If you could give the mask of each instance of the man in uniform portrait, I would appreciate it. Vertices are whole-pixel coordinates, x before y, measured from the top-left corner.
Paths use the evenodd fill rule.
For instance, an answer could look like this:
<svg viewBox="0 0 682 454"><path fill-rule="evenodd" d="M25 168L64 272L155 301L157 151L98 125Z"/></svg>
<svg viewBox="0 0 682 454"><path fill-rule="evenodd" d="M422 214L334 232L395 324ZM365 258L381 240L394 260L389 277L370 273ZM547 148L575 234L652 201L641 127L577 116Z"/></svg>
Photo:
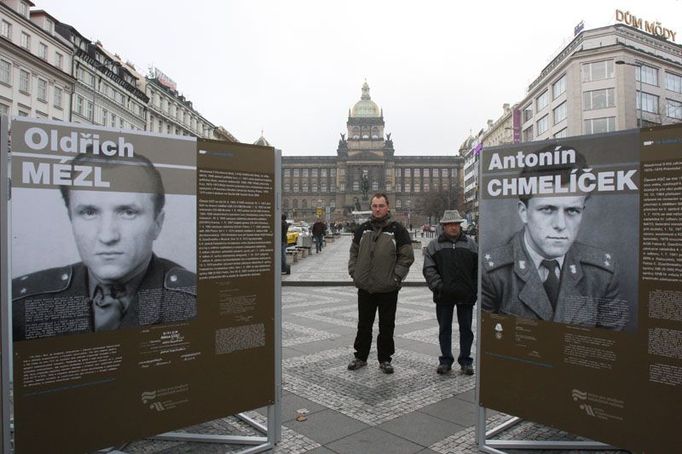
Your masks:
<svg viewBox="0 0 682 454"><path fill-rule="evenodd" d="M18 277L12 282L13 320L13 334L16 341L88 332L116 330L122 328L188 320L196 317L196 275L179 265L154 254L153 245L161 232L164 222L165 191L160 173L149 160L139 155L130 158L110 157L85 153L79 155L71 161L71 166L91 166L100 168L115 181L132 192L75 189L69 186L60 187L75 242L81 261L70 265L44 270Z"/></svg>
<svg viewBox="0 0 682 454"><path fill-rule="evenodd" d="M517 212L524 227L514 234L507 244L482 254L482 310L525 318L622 331L628 320L628 304L621 296L617 268L613 254L607 251L576 241L583 218L588 212L588 193L566 192L561 195L522 195L517 202ZM562 182L568 182L571 176L580 175L587 166L584 157L576 152L576 162L556 164L542 167L524 167L520 178L547 175L560 175Z"/></svg>

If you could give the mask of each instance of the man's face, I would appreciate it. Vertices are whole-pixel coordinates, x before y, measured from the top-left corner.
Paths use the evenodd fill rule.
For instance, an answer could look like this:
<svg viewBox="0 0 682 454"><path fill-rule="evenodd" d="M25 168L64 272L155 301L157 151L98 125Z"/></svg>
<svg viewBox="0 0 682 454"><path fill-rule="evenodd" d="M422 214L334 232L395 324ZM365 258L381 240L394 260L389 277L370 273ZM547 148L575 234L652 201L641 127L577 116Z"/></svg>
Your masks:
<svg viewBox="0 0 682 454"><path fill-rule="evenodd" d="M522 202L518 202L518 208L521 219L526 226L530 246L539 254L548 259L560 257L565 254L575 240L578 233L584 209L585 196L568 196L564 197L534 197L529 200L527 208Z"/></svg>
<svg viewBox="0 0 682 454"><path fill-rule="evenodd" d="M371 206L372 216L377 219L385 217L388 213L388 204L387 200L383 197L376 197L371 200Z"/></svg>
<svg viewBox="0 0 682 454"><path fill-rule="evenodd" d="M103 283L125 281L142 271L152 254L152 244L159 234L163 225L164 213L154 216L153 194L82 191L70 191L69 212L74 236L81 259L95 277Z"/></svg>
<svg viewBox="0 0 682 454"><path fill-rule="evenodd" d="M459 223L444 223L446 224L442 224L443 230L447 237L455 238L459 236L461 231L461 224Z"/></svg>

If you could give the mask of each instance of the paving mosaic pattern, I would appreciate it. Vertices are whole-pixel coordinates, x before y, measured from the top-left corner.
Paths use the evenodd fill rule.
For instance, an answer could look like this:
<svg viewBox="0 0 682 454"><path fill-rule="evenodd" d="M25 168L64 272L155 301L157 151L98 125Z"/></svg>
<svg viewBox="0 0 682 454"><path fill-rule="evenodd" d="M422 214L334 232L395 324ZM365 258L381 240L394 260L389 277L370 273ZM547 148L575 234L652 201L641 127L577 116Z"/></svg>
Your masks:
<svg viewBox="0 0 682 454"><path fill-rule="evenodd" d="M147 439L131 443L120 449L129 454L177 454L194 453L198 454L227 453L235 453L245 450L247 445L215 443L183 442ZM236 417L230 416L183 429L182 432L222 435L249 436L264 436L251 426ZM284 454L301 454L321 446L320 444L283 426L282 427L282 439L273 452ZM266 425L266 418L258 413L248 411L247 416L262 424Z"/></svg>
<svg viewBox="0 0 682 454"><path fill-rule="evenodd" d="M288 322L283 322L282 341L282 346L286 347L328 339L339 337L339 335L316 329Z"/></svg>
<svg viewBox="0 0 682 454"><path fill-rule="evenodd" d="M283 361L284 389L370 425L377 425L431 404L469 390L475 386L475 378L454 374L440 376L433 373L433 356L406 351L400 351L394 356L393 363L396 368L396 373L392 375L383 374L379 369L375 357L370 357L367 367L356 371L348 371L345 366L353 356L352 347L341 347Z"/></svg>
<svg viewBox="0 0 682 454"><path fill-rule="evenodd" d="M341 306L315 309L310 311L296 312L296 316L308 318L312 320L324 322L340 326L353 327L357 326L357 305L343 305ZM399 307L396 316L395 325L400 326L418 322L427 321L434 317L424 311L411 309L403 307ZM378 322L378 314L375 320L376 325Z"/></svg>

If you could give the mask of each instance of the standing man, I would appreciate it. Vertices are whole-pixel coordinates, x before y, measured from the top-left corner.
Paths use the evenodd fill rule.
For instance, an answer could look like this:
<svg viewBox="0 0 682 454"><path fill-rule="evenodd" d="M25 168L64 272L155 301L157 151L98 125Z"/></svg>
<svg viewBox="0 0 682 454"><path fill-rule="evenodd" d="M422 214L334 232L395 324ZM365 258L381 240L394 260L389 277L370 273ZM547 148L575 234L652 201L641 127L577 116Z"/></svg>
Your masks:
<svg viewBox="0 0 682 454"><path fill-rule="evenodd" d="M454 361L452 350L452 326L454 307L457 306L457 317L459 328L459 336L460 352L457 360L464 375L474 375L471 351L474 336L472 330L473 308L477 298L477 282L478 260L477 244L462 231L461 224L464 220L456 210L446 210L440 223L444 232L428 244L424 258L423 273L429 287L433 293L433 299L436 304L436 313L439 326L439 341L441 353L437 374L445 374L450 372Z"/></svg>
<svg viewBox="0 0 682 454"><path fill-rule="evenodd" d="M395 350L393 338L398 291L414 260L410 236L406 229L400 223L391 220L388 197L382 193L372 195L371 202L372 218L356 229L351 246L348 270L358 290L358 327L354 344L355 358L347 365L350 371L366 366L372 340L372 330L377 309L379 313L379 333L377 339L378 360L382 371L388 375L394 372L391 360Z"/></svg>
<svg viewBox="0 0 682 454"><path fill-rule="evenodd" d="M286 219L286 214L282 214L281 221L281 272L288 275L291 274L290 268L286 262L286 251L288 244L288 236L287 236L289 225Z"/></svg>
<svg viewBox="0 0 682 454"><path fill-rule="evenodd" d="M316 252L317 253L321 252L324 238L325 230L326 232L326 225L319 216L316 221L313 225L312 230L313 238L315 242Z"/></svg>

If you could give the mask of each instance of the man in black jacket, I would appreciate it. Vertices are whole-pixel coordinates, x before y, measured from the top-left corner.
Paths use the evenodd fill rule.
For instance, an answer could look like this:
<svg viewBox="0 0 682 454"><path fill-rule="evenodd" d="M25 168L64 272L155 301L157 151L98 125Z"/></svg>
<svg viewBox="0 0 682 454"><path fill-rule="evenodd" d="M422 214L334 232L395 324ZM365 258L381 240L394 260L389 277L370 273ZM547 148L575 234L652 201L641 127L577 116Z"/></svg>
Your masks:
<svg viewBox="0 0 682 454"><path fill-rule="evenodd" d="M429 287L433 293L433 299L436 304L436 312L439 325L439 341L441 353L437 374L445 374L450 372L454 359L452 352L452 324L454 309L456 305L459 330L460 353L457 360L464 375L473 375L474 371L471 350L474 336L472 330L473 308L477 298L477 285L478 255L476 243L461 230L462 219L457 210L446 210L440 222L443 228L443 233L428 245L424 258L423 273Z"/></svg>

